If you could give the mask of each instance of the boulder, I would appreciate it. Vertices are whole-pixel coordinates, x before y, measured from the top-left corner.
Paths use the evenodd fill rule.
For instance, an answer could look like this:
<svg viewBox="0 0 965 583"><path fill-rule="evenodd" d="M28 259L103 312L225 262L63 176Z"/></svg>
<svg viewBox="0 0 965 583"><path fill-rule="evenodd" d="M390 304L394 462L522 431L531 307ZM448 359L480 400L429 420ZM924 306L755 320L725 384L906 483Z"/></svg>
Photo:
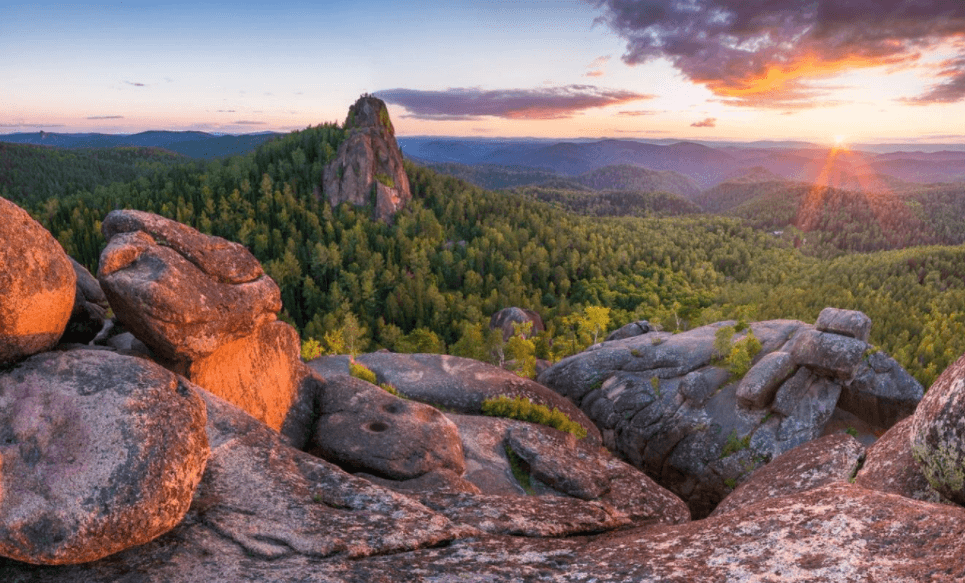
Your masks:
<svg viewBox="0 0 965 583"><path fill-rule="evenodd" d="M872 322L870 318L860 311L848 310L827 307L821 311L815 324L815 328L820 331L851 337L863 342L868 342Z"/></svg>
<svg viewBox="0 0 965 583"><path fill-rule="evenodd" d="M912 453L921 471L931 486L943 496L958 504L965 504L965 416L965 355L943 372L925 394L913 416L909 432Z"/></svg>
<svg viewBox="0 0 965 583"><path fill-rule="evenodd" d="M607 341L561 361L537 377L538 381L574 401L600 429L604 445L686 501L695 518L705 517L729 492L749 478L757 468L802 444L821 436L849 384L865 387L906 386L897 380L905 373L897 363L881 366L887 356L863 358L868 345L854 338L815 330L806 323L784 320L751 323L750 328L763 347L742 379L733 378L726 364L717 358L714 346L717 330L735 322L723 322L675 334L654 331L624 339ZM895 391L914 400L914 391L904 388ZM887 399L882 397L881 410L890 411ZM875 419L887 421L894 418L884 415Z"/></svg>
<svg viewBox="0 0 965 583"><path fill-rule="evenodd" d="M558 409L585 428L592 443L600 443L600 433L596 426L578 407L552 390L536 382L491 365L468 358L431 354L398 354L387 352L377 352L356 356L355 360L372 370L380 383L389 383L405 397L456 412L479 414L484 400L501 396L528 398L534 403ZM329 356L314 360L307 365L326 378L335 375L347 376L349 372L349 356Z"/></svg>
<svg viewBox="0 0 965 583"><path fill-rule="evenodd" d="M724 499L710 515L717 516L767 500L800 493L836 482L847 483L853 479L865 458L865 448L848 434L836 434L822 437L801 445L779 456L758 470Z"/></svg>
<svg viewBox="0 0 965 583"><path fill-rule="evenodd" d="M74 306L67 326L61 339L61 343L68 343L87 344L94 340L104 327L107 311L109 307L106 297L97 281L89 271L72 258L68 257L74 270L76 278L76 288Z"/></svg>
<svg viewBox="0 0 965 583"><path fill-rule="evenodd" d="M924 393L922 385L892 358L881 352L874 352L859 368L852 382L844 385L838 406L875 426L887 428L913 414Z"/></svg>
<svg viewBox="0 0 965 583"><path fill-rule="evenodd" d="M166 366L208 390L242 407L276 430L283 428L289 411L310 371L300 362L300 344L296 330L275 318L281 308L280 289L263 271L256 259L241 245L201 233L189 227L153 214L136 211L111 211L102 225L108 243L100 258L99 279L121 325L135 335Z"/></svg>
<svg viewBox="0 0 965 583"><path fill-rule="evenodd" d="M190 363L187 375L194 383L240 407L275 430L281 430L288 418L292 406L302 385L308 381L309 369L300 361L300 340L296 331L289 324L279 321L273 321L260 326L252 334L225 343L213 353Z"/></svg>
<svg viewBox="0 0 965 583"><path fill-rule="evenodd" d="M92 561L147 542L174 528L186 513L203 472L209 451L205 430L205 407L194 386L151 362L102 350L76 350L34 356L0 377L0 413L3 489L0 501L0 555L36 564L65 564Z"/></svg>
<svg viewBox="0 0 965 583"><path fill-rule="evenodd" d="M387 223L412 197L407 175L404 168L402 153L396 141L392 124L385 103L377 98L364 94L350 109L344 127L348 135L340 145L335 158L324 168L322 178L322 189L330 204L334 207L344 202L357 206L365 206L374 203L374 217Z"/></svg>
<svg viewBox="0 0 965 583"><path fill-rule="evenodd" d="M52 235L22 209L5 199L0 198L0 365L20 360L29 356L52 348L59 342L73 311L76 288L76 277L68 256Z"/></svg>
<svg viewBox="0 0 965 583"><path fill-rule="evenodd" d="M223 345L253 333L261 324L274 321L281 308L280 291L245 248L217 237L204 235L173 221L138 211L112 211L105 219L102 228L108 243L101 255L98 278L119 321L159 356L183 368L191 361L210 355ZM143 223L152 228L144 230L124 230ZM241 258L229 259L236 253Z"/></svg>
<svg viewBox="0 0 965 583"><path fill-rule="evenodd" d="M467 469L464 477L491 501L501 497L515 498L520 505L519 496L546 497L553 500L571 496L571 504L584 500L604 503L636 525L673 524L690 521L690 513L683 501L656 483L642 472L615 457L606 450L548 427L510 419L451 414L447 416L458 426L464 449ZM600 530L608 529L601 524Z"/></svg>
<svg viewBox="0 0 965 583"><path fill-rule="evenodd" d="M749 408L762 409L770 405L778 388L797 370L789 353L783 352L773 352L765 355L748 371L738 384L737 395L739 402L744 406Z"/></svg>
<svg viewBox="0 0 965 583"><path fill-rule="evenodd" d="M334 376L327 379L319 406L320 412L308 450L351 471L361 471L396 480L409 480L438 469L448 469L459 475L466 470L459 433L455 425L436 409L427 405L399 398L372 384L352 377Z"/></svg>
<svg viewBox="0 0 965 583"><path fill-rule="evenodd" d="M645 334L651 332L653 329L648 320L639 320L625 325L609 334L604 341L620 340Z"/></svg>
<svg viewBox="0 0 965 583"><path fill-rule="evenodd" d="M930 502L944 502L942 496L929 484L912 455L910 434L912 423L911 417L900 421L868 448L865 462L856 477L855 483L864 488L895 494L908 498Z"/></svg>
<svg viewBox="0 0 965 583"><path fill-rule="evenodd" d="M847 382L854 378L862 361L864 355L869 346L866 342L846 336L812 330L804 330L798 336L790 349L795 363L801 366L805 366L821 374L835 377Z"/></svg>
<svg viewBox="0 0 965 583"><path fill-rule="evenodd" d="M489 327L492 330L501 330L504 342L514 335L515 331L514 324L523 324L530 323L531 327L526 337L528 338L534 336L540 332L545 331L545 326L539 314L535 311L516 307L509 307L501 310L495 313L491 316Z"/></svg>

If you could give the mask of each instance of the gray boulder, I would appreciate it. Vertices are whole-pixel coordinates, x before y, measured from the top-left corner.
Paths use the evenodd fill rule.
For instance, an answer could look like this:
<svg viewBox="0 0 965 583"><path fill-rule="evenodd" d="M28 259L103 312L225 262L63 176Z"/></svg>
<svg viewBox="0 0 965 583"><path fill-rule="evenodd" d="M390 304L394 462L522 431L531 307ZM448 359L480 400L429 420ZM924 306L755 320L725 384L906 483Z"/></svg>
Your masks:
<svg viewBox="0 0 965 583"><path fill-rule="evenodd" d="M923 386L891 357L881 352L874 352L859 367L852 382L844 386L838 403L839 407L852 413L875 426L886 428L913 414L924 394Z"/></svg>
<svg viewBox="0 0 965 583"><path fill-rule="evenodd" d="M873 393L869 388L899 385L904 372L898 365L881 366L879 357L864 359L868 344L853 338L819 331L800 321L777 320L753 323L750 328L763 347L742 379L733 378L724 361L718 360L714 346L717 330L735 322L723 322L672 335L660 331L602 343L558 363L540 375L537 380L574 401L599 427L605 445L687 502L696 519L707 515L727 494L772 459L822 435L845 389L864 396ZM875 415L875 407L888 411L888 402L872 395L857 415L870 423L890 420L894 417ZM914 395L914 389L901 388L897 393ZM732 341L739 341L746 332L739 332Z"/></svg>
<svg viewBox="0 0 965 583"><path fill-rule="evenodd" d="M0 365L20 360L29 356L53 348L59 341L72 314L76 290L76 277L68 256L52 235L22 209L5 199L0 198Z"/></svg>
<svg viewBox="0 0 965 583"><path fill-rule="evenodd" d="M36 564L66 564L92 561L150 541L174 528L186 514L210 453L205 432L205 407L194 386L151 362L102 350L76 350L34 356L0 377L0 425L3 429L1 477L4 485L0 505L0 555Z"/></svg>
<svg viewBox="0 0 965 583"><path fill-rule="evenodd" d="M848 310L827 307L822 310L815 324L815 328L820 331L851 337L863 342L868 342L872 322L870 318L860 311Z"/></svg>
<svg viewBox="0 0 965 583"><path fill-rule="evenodd" d="M466 470L459 433L455 425L436 409L430 406L396 397L370 383L348 376L334 376L327 379L319 405L320 412L308 450L351 471L361 471L396 480L413 479L435 470L446 469L460 475Z"/></svg>
<svg viewBox="0 0 965 583"><path fill-rule="evenodd" d="M530 323L531 327L527 337L531 337L546 329L539 314L535 311L516 307L509 307L501 310L493 314L490 319L489 328L492 330L501 330L504 342L514 335L514 324L523 324Z"/></svg>
<svg viewBox="0 0 965 583"><path fill-rule="evenodd" d="M650 324L647 320L639 320L625 325L609 334L605 339L607 341L620 340L648 333L653 330Z"/></svg>

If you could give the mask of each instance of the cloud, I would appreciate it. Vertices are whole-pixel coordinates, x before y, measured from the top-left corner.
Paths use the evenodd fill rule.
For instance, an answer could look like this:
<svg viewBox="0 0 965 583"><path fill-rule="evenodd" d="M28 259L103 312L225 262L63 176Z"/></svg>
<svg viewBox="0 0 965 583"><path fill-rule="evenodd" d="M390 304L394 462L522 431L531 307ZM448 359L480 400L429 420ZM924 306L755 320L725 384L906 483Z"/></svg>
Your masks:
<svg viewBox="0 0 965 583"><path fill-rule="evenodd" d="M63 124L33 123L21 122L16 123L0 123L0 127L7 128L23 128L27 127L40 128L60 128L66 126Z"/></svg>
<svg viewBox="0 0 965 583"><path fill-rule="evenodd" d="M700 121L692 123L690 127L705 128L712 128L716 127L716 123L717 119L708 117Z"/></svg>
<svg viewBox="0 0 965 583"><path fill-rule="evenodd" d="M916 66L923 52L965 38L965 2L942 0L820 0L790 2L780 0L589 0L602 10L597 22L603 23L627 41L623 62L632 65L667 58L687 79L705 86L730 104L788 109L828 104L819 100L831 90L819 82L847 70L887 65ZM938 85L920 97L923 102L936 99L957 100L965 98L955 81L961 76L952 76L951 80Z"/></svg>
<svg viewBox="0 0 965 583"><path fill-rule="evenodd" d="M238 125L267 125L267 123L265 122L259 121L243 120L239 120L241 121L237 121L233 122L233 124Z"/></svg>
<svg viewBox="0 0 965 583"><path fill-rule="evenodd" d="M948 103L953 103L965 100L965 54L962 57L945 61L940 65L941 69L936 77L945 80L934 85L926 92L916 97L900 100L905 103L917 105L924 105Z"/></svg>
<svg viewBox="0 0 965 583"><path fill-rule="evenodd" d="M89 116L85 118L88 120L107 120L120 119L124 119L124 116L118 115L106 115L104 116Z"/></svg>
<svg viewBox="0 0 965 583"><path fill-rule="evenodd" d="M607 55L598 57L586 67L590 70L584 75L588 77L601 77L605 75L604 68L611 58L611 56Z"/></svg>
<svg viewBox="0 0 965 583"><path fill-rule="evenodd" d="M428 120L446 121L459 120L474 120L485 117L495 117L507 119L563 119L570 118L584 110L652 98L654 96L625 90L604 89L589 85L567 85L569 86L531 89L484 90L479 88L451 88L444 91L428 91L409 89L392 89L375 92L376 96L387 102L402 106L410 113L407 117Z"/></svg>
<svg viewBox="0 0 965 583"><path fill-rule="evenodd" d="M237 110L229 109L227 110L217 110L218 113L235 113L236 111Z"/></svg>
<svg viewBox="0 0 965 583"><path fill-rule="evenodd" d="M624 111L619 111L617 115L622 116L627 116L631 117L655 115L661 112L650 110L626 110Z"/></svg>
<svg viewBox="0 0 965 583"><path fill-rule="evenodd" d="M146 84L139 82L124 81L125 84L136 87L146 87Z"/></svg>

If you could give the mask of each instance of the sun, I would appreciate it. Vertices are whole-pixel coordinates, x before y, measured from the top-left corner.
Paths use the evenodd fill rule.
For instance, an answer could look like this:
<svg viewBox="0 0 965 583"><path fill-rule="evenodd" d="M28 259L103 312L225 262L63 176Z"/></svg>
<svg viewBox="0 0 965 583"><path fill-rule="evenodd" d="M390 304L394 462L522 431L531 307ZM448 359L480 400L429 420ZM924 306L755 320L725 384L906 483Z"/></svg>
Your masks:
<svg viewBox="0 0 965 583"><path fill-rule="evenodd" d="M841 135L835 135L834 138L834 149L847 149L847 136Z"/></svg>

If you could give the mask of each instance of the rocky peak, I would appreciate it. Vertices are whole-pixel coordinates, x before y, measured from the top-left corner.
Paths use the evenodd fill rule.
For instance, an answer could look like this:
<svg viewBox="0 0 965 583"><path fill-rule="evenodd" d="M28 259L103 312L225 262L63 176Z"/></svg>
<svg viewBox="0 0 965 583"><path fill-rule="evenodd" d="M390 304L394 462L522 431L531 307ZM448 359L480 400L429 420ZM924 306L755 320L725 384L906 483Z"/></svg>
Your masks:
<svg viewBox="0 0 965 583"><path fill-rule="evenodd" d="M345 201L356 206L372 205L374 217L387 222L412 198L407 176L403 166L401 151L395 139L394 130L385 103L376 97L364 95L350 108L345 124L347 138L341 145L335 158L324 169L322 179L323 190L333 208Z"/></svg>

